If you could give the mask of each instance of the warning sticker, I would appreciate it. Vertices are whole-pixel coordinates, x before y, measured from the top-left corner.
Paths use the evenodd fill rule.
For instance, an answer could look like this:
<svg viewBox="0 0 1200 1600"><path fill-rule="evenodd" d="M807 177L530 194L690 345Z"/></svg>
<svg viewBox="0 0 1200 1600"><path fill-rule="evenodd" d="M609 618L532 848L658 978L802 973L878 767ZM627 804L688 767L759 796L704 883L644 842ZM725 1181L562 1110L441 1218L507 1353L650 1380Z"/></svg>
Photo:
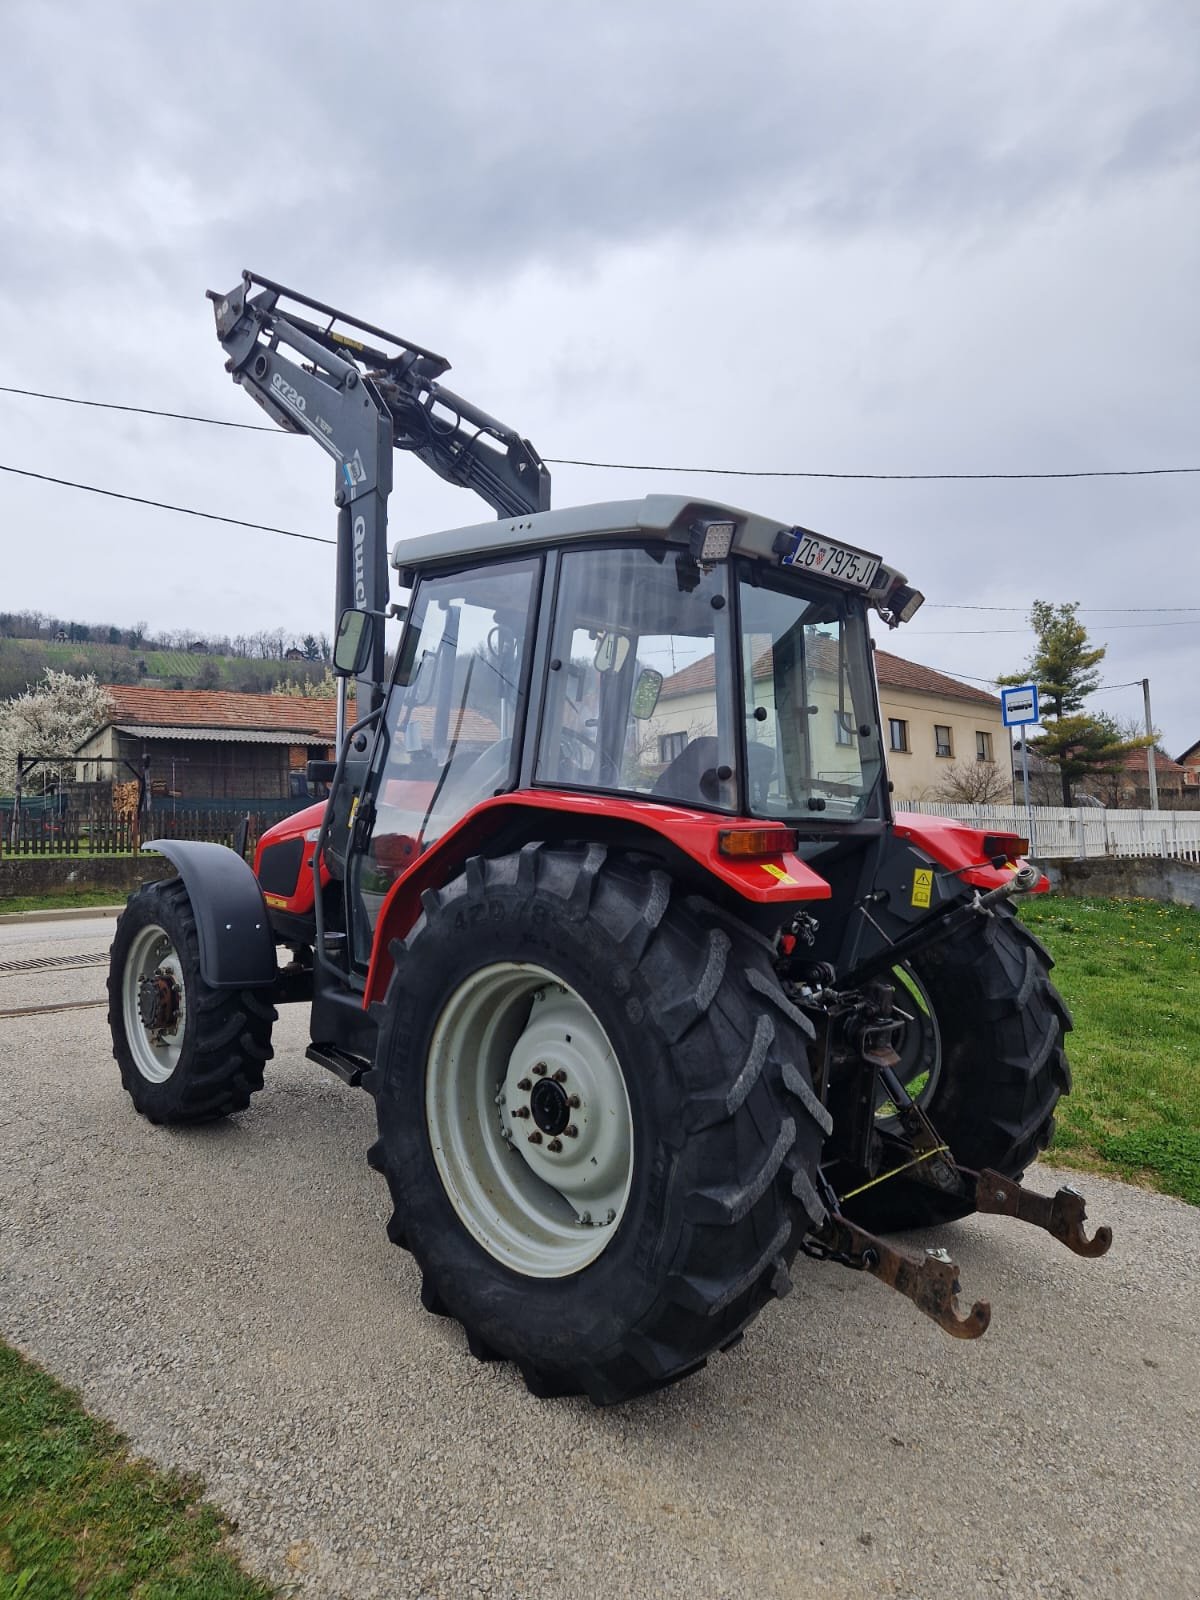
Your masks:
<svg viewBox="0 0 1200 1600"><path fill-rule="evenodd" d="M782 885L795 886L797 881L777 865L770 863L763 863L763 870L773 877Z"/></svg>
<svg viewBox="0 0 1200 1600"><path fill-rule="evenodd" d="M916 869L914 873L911 902L914 908L930 908L931 900L934 874L932 869Z"/></svg>

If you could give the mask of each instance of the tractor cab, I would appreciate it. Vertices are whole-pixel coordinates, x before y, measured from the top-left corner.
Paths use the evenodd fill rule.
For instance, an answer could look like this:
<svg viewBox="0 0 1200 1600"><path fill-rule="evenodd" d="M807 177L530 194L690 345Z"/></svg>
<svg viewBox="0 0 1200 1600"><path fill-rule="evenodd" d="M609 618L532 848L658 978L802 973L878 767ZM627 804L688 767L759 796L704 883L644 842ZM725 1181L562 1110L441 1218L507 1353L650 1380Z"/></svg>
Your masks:
<svg viewBox="0 0 1200 1600"><path fill-rule="evenodd" d="M396 882L480 805L518 790L536 804L553 791L591 828L605 814L632 820L629 804L699 813L712 831L730 818L768 820L822 833L833 823L887 816L882 749L866 610L904 582L870 556L826 545L858 560L858 582L837 581L787 560L810 536L730 507L657 497L575 510L568 530L557 512L525 518L510 530L490 523L396 546L393 561L413 593L390 687L372 726L369 758L345 763L331 809L331 856L342 863L355 966L370 963L381 908ZM338 850L338 830L359 825L354 849Z"/></svg>

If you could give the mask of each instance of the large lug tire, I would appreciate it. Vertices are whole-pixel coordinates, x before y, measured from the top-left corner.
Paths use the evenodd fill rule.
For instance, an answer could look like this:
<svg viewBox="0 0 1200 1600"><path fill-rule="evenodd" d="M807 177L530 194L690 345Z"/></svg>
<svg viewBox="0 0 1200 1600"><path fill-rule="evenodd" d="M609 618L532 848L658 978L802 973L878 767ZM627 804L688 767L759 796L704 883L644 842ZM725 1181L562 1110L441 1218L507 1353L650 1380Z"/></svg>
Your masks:
<svg viewBox="0 0 1200 1600"><path fill-rule="evenodd" d="M813 1183L829 1118L813 1093L808 1065L809 1024L781 992L765 942L705 902L679 899L665 873L601 849L529 847L496 860L469 860L461 877L424 897L424 913L406 940L394 944L395 974L381 1007L378 1065L367 1081L377 1100L379 1139L368 1159L387 1179L395 1209L388 1234L417 1258L426 1308L458 1319L475 1356L513 1360L536 1395L585 1393L599 1404L615 1403L679 1379L733 1341L764 1304L790 1287L788 1268L805 1233L824 1217Z"/></svg>
<svg viewBox="0 0 1200 1600"><path fill-rule="evenodd" d="M188 892L180 879L145 885L131 896L118 922L110 955L108 986L113 1051L124 1085L138 1111L154 1123L203 1123L246 1109L253 1093L263 1087L264 1063L272 1057L271 1032L277 1011L259 990L214 990L200 976L197 931Z"/></svg>
<svg viewBox="0 0 1200 1600"><path fill-rule="evenodd" d="M957 1161L976 1170L987 1166L1019 1181L1029 1163L1051 1142L1057 1100L1071 1089L1063 1039L1072 1026L1069 1010L1049 979L1052 957L1006 906L999 906L961 939L933 946L896 977L897 1005L912 1017L901 1045L902 1077ZM844 1203L845 1213L864 1226L882 1231L934 1225L969 1215L974 1206L903 1176L890 1178ZM880 1125L887 1126L886 1107Z"/></svg>

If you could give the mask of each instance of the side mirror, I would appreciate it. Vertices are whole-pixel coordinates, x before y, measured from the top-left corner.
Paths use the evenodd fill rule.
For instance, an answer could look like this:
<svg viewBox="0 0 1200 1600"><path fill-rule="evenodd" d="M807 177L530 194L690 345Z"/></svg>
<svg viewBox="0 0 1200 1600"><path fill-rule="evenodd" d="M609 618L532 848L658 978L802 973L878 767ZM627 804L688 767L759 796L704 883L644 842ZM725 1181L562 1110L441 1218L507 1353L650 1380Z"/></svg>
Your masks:
<svg viewBox="0 0 1200 1600"><path fill-rule="evenodd" d="M631 699L631 715L638 720L649 720L653 715L657 705L663 682L663 674L652 668L644 668L637 679Z"/></svg>
<svg viewBox="0 0 1200 1600"><path fill-rule="evenodd" d="M373 642L373 617L365 611L349 608L341 613L333 649L333 665L335 672L347 676L357 676L365 670L371 658Z"/></svg>

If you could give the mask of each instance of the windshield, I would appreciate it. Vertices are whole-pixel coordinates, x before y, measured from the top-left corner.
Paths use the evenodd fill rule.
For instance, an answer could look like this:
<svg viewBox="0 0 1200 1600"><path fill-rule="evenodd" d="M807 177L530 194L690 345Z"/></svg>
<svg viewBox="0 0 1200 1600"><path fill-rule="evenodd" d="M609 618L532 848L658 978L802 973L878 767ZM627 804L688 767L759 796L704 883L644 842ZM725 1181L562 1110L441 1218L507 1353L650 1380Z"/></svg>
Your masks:
<svg viewBox="0 0 1200 1600"><path fill-rule="evenodd" d="M797 817L815 813L841 818L863 815L880 778L881 754L870 669L870 643L863 609L842 596L814 598L781 585L743 581L740 585L741 650L744 688L750 810L758 816Z"/></svg>

